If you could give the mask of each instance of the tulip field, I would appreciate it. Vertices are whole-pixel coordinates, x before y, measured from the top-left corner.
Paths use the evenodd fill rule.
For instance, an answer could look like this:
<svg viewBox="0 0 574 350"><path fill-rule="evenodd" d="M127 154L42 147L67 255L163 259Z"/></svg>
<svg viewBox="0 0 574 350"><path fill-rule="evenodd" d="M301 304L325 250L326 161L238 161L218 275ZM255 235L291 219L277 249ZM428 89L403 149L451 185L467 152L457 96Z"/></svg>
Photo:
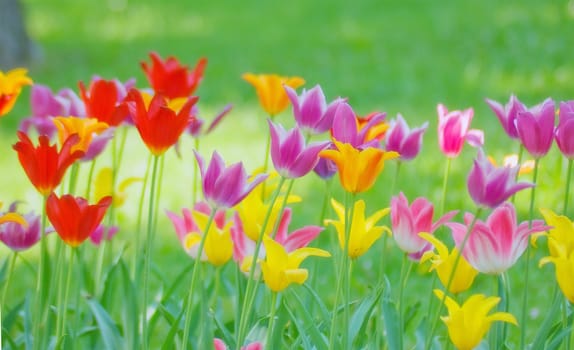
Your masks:
<svg viewBox="0 0 574 350"><path fill-rule="evenodd" d="M574 68L571 61L573 1L447 1L440 3L366 0L355 2L230 2L140 1L75 2L68 0L26 0L27 26L41 53L26 65L0 70L0 144L3 148L0 200L0 345L1 349L441 349L574 349L574 217L572 179L574 150Z"/></svg>

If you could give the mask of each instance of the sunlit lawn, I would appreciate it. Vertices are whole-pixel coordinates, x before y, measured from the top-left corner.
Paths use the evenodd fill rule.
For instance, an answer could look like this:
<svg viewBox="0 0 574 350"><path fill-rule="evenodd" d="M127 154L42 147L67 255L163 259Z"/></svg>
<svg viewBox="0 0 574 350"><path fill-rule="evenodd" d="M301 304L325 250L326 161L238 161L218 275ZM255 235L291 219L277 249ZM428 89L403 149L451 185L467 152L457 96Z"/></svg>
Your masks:
<svg viewBox="0 0 574 350"><path fill-rule="evenodd" d="M208 157L215 148L229 161L244 161L248 169L253 170L262 164L267 124L251 87L240 78L244 72L298 75L306 79L308 88L320 83L330 100L338 96L346 97L357 113L364 114L376 110L388 112L388 120L401 112L412 126L430 121L421 155L415 161L403 165L396 187L409 197L424 196L439 204L445 160L436 143L436 104L442 101L451 109L475 108L473 127L485 129L487 152L499 160L506 154L517 152L519 145L507 139L494 115L483 101L485 97L505 102L512 92L528 105L535 105L550 96L557 101L572 99L574 68L572 61L574 5L567 1L407 1L229 1L148 1L110 0L103 1L25 0L29 29L40 48L42 57L29 69L33 80L57 90L64 87L77 88L77 81L87 82L93 75L124 80L135 76L138 88L148 86L139 64L154 50L163 56L172 55L192 66L199 57L208 57L209 65L199 91L201 116L209 119L230 102L235 107L216 132L202 139L200 152ZM181 159L171 150L167 154L160 206L159 228L153 258L159 274L171 279L192 262L180 247L172 227L163 214L164 209L175 211L191 203L191 176L194 163L191 139L181 141ZM16 140L15 129L18 121L29 113L27 91L12 114L2 120L0 127L4 152L0 165L10 171L0 178L1 199L5 204L17 199L39 204L39 198L17 165L17 159L10 147ZM386 272L393 287L399 282L400 254L389 239L389 247L381 255L382 241L356 263L353 283L356 294L371 288L380 280L380 255L387 261ZM564 188L561 158L555 146L550 156L542 161L537 205L560 210ZM295 191L304 201L294 206L293 228L317 223L324 194L324 185L314 174L296 182ZM467 147L462 156L453 162L446 206L448 210L475 211L464 182L476 151ZM530 331L534 332L549 304L546 295L551 295L555 284L548 268L533 271L530 302L533 308ZM409 344L415 342L414 331L430 297L431 275L424 276L414 273L406 292L407 306L419 302L424 304L408 329ZM148 152L133 129L119 176L143 176ZM140 189L138 184L129 190L128 203L121 210L120 224L124 225L114 248L129 244L134 232ZM372 210L388 206L396 164L388 163L375 188L364 195ZM331 263L322 261L310 272L324 271L313 285L330 305L334 278ZM511 277L516 298L511 300L511 311L519 316L522 266L520 262ZM493 277L480 276L474 289L491 295L495 293ZM529 194L527 190L516 198L521 220L527 220ZM334 241L334 233L330 228L323 232L319 245ZM31 278L14 283L22 290L35 284ZM289 110L278 118L287 125L293 124ZM335 180L335 197L342 201L343 195ZM36 252L23 254L33 261Z"/></svg>

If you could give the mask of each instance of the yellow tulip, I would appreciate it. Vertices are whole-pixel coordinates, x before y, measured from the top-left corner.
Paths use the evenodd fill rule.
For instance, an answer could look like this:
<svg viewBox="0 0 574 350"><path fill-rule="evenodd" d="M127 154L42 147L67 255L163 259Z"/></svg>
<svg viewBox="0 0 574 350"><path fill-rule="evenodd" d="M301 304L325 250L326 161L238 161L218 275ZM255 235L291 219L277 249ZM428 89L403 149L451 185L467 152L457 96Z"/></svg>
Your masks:
<svg viewBox="0 0 574 350"><path fill-rule="evenodd" d="M365 201L359 200L354 203L353 214L349 236L348 251L349 257L354 259L364 254L382 235L385 232L391 235L390 229L385 226L375 226L377 222L389 213L390 209L386 208L378 211L367 218L365 216ZM333 199L332 198L331 203L339 219L338 221L332 220L325 220L325 224L332 224L336 229L341 249L345 248L345 209L343 205Z"/></svg>
<svg viewBox="0 0 574 350"><path fill-rule="evenodd" d="M305 282L308 276L308 270L299 267L303 260L310 256L328 257L332 256L328 252L321 249L306 247L297 249L289 253L287 253L284 247L269 237L264 237L263 243L266 251L266 256L265 260L261 262L261 269L264 281L268 288L274 292L279 292L283 290L293 283L302 284Z"/></svg>
<svg viewBox="0 0 574 350"><path fill-rule="evenodd" d="M232 224L232 221L228 221L223 227L220 227L214 222L210 225L204 245L203 251L208 262L216 266L221 266L231 259L233 252L233 245L230 232ZM207 215L198 211L193 211L192 214L193 219L201 232L192 232L185 236L184 247L187 251L199 248L201 238L204 233L209 219Z"/></svg>
<svg viewBox="0 0 574 350"><path fill-rule="evenodd" d="M246 73L241 77L255 88L262 108L272 117L286 109L289 103L288 97L283 85L286 85L294 89L304 84L305 80L299 77L286 77L273 74L263 74L257 75L250 73Z"/></svg>
<svg viewBox="0 0 574 350"><path fill-rule="evenodd" d="M433 250L425 252L421 258L420 262L421 264L429 260L432 262L429 271L436 270L439 278L444 287L446 288L453 272L455 261L459 253L457 248L453 248L450 253L445 244L432 235L424 232L418 235L435 246L436 254ZM454 293L458 293L467 290L472 284L478 272L468 262L463 256L460 256L456 270L449 288L449 292Z"/></svg>
<svg viewBox="0 0 574 350"><path fill-rule="evenodd" d="M67 117L54 117L53 121L58 131L58 136L60 144L63 144L67 138L73 134L77 134L81 140L71 148L71 152L79 151L87 152L94 134L98 134L107 129L108 125L93 118Z"/></svg>
<svg viewBox="0 0 574 350"><path fill-rule="evenodd" d="M505 312L496 312L492 314L488 314L500 301L500 297L487 297L481 294L476 294L468 298L460 307L456 301L447 296L445 300L445 304L448 310L448 316L440 317L447 327L450 340L459 350L472 350L479 344L489 330L492 322L497 321L506 322L517 325L517 321L512 314ZM434 294L442 301L445 295L441 290L435 289Z"/></svg>
<svg viewBox="0 0 574 350"><path fill-rule="evenodd" d="M558 284L562 292L571 303L574 303L574 253L572 250L568 250L566 246L551 238L549 238L548 243L550 249L553 255L541 259L539 265L542 266L548 263L553 263L556 269L555 273Z"/></svg>
<svg viewBox="0 0 574 350"><path fill-rule="evenodd" d="M568 256L574 249L574 224L567 216L559 215L548 209L539 209L545 220L546 224L552 228L548 230L547 236L549 241L549 250L551 256L556 257L561 256ZM566 252L563 254L559 254L559 249ZM555 242L551 245L550 242Z"/></svg>
<svg viewBox="0 0 574 350"><path fill-rule="evenodd" d="M27 70L22 68L17 68L4 73L0 70L0 116L5 115L11 111L17 99L21 92L23 86L28 85L32 85L33 81L27 75Z"/></svg>
<svg viewBox="0 0 574 350"><path fill-rule="evenodd" d="M127 195L126 191L129 186L137 182L143 181L141 178L134 177L130 177L120 182L118 186L118 190L114 192L114 190L112 187L112 176L113 178L112 168L106 167L100 170L96 177L94 184L94 196L96 201L98 201L102 198L108 196L113 196L113 206L118 207L122 206L125 202Z"/></svg>
<svg viewBox="0 0 574 350"><path fill-rule="evenodd" d="M334 143L337 149L328 149L320 152L318 156L332 160L337 166L342 187L348 192L353 193L365 192L373 186L377 177L384 168L384 164L385 160L396 158L400 155L396 152L387 152L381 149L370 147L363 150L354 148L351 144L338 142L334 139Z"/></svg>

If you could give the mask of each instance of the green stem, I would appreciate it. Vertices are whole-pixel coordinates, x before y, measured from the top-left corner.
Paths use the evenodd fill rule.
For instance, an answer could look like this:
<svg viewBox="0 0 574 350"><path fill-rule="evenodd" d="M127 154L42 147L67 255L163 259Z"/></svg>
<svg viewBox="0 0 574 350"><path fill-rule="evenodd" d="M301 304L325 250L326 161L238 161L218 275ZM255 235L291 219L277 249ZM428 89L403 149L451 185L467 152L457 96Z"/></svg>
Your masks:
<svg viewBox="0 0 574 350"><path fill-rule="evenodd" d="M199 187L200 179L198 175L199 166L196 161L192 162L193 166L192 179L192 202L194 205L197 201L197 195ZM194 140L194 147L195 151L199 153L199 148L200 144L199 141L199 137L195 137Z"/></svg>
<svg viewBox="0 0 574 350"><path fill-rule="evenodd" d="M207 223L200 241L197 255L195 259L189 291L187 297L185 317L184 330L182 342L182 349L185 350L188 348L189 340L189 331L191 323L192 313L193 298L193 294L195 291L195 285L197 281L200 274L201 266L201 255L202 257L205 242L216 213L218 208L213 208L211 212ZM200 327L204 326L203 322Z"/></svg>
<svg viewBox="0 0 574 350"><path fill-rule="evenodd" d="M389 200L391 199L394 194L397 182L400 172L402 162L400 160L396 162L397 166L396 165L395 175L392 179L389 195Z"/></svg>
<svg viewBox="0 0 574 350"><path fill-rule="evenodd" d="M88 175L87 184L85 195L85 199L88 201L89 201L91 192L92 181L94 172L95 172L95 168L97 157L91 161L91 163Z"/></svg>
<svg viewBox="0 0 574 350"><path fill-rule="evenodd" d="M264 235L276 201L281 191L282 187L286 179L282 176L273 196L268 210L262 224L260 233L256 243L253 258L249 272L249 276L241 310L241 315L239 325L239 332L237 336L237 350L240 350L244 340L248 320L251 314L252 302L256 293L256 282L254 276L258 260L259 253Z"/></svg>
<svg viewBox="0 0 574 350"><path fill-rule="evenodd" d="M526 258L525 265L526 263L524 274L524 281L522 307L521 323L520 328L521 328L520 341L520 349L524 349L525 344L527 315L528 292L529 276L530 254L530 240L528 240L528 244L525 252ZM534 186L531 190L531 195L529 211L529 227L531 229L534 215L534 206L536 190L537 178L539 165L539 161L538 157L535 161L533 176L533 180Z"/></svg>
<svg viewBox="0 0 574 350"><path fill-rule="evenodd" d="M569 198L570 184L572 172L572 167L573 161L572 159L568 159L567 172L566 185L563 209L563 215L568 216L568 206Z"/></svg>
<svg viewBox="0 0 574 350"><path fill-rule="evenodd" d="M44 195L42 203L41 218L41 248L38 272L38 277L36 291L36 297L34 309L34 314L33 337L34 349L42 349L41 328L48 326L48 321L44 322L44 315L48 316L45 309L45 305L46 289L44 283L44 274L46 273L45 269L47 268L48 260L48 250L45 231L47 219L46 212L47 195Z"/></svg>
<svg viewBox="0 0 574 350"><path fill-rule="evenodd" d="M68 194L74 194L76 188L78 175L79 173L79 168L80 164L78 162L74 162L72 165L70 172Z"/></svg>
<svg viewBox="0 0 574 350"><path fill-rule="evenodd" d="M63 303L60 307L61 307L61 314L58 315L59 319L61 316L61 326L58 327L62 333L57 332L56 336L56 340L59 341L62 335L65 334L66 323L67 317L66 318L67 310L67 305L69 296L69 292L70 288L73 269L74 252L72 247L69 247L69 259L68 266L66 283L64 292L64 296Z"/></svg>
<svg viewBox="0 0 574 350"><path fill-rule="evenodd" d="M15 266L18 255L18 254L17 250L12 253L12 257L10 261L10 264L7 277L6 276L6 281L4 285L4 289L2 294L2 298L0 301L0 310L4 309L7 292L8 291L11 280ZM1 322L1 317L0 320Z"/></svg>
<svg viewBox="0 0 574 350"><path fill-rule="evenodd" d="M119 172L120 166L122 163L123 154L125 147L127 137L128 127L124 126L122 128L122 133L119 148L115 157L115 161L116 163L114 166L114 170L116 171L116 175ZM113 152L115 152L116 148L115 144ZM113 138L114 140L115 138L115 134Z"/></svg>
<svg viewBox="0 0 574 350"><path fill-rule="evenodd" d="M275 238L279 224L285 208L294 183L295 179L289 179L287 190L283 198L279 211L278 210L279 216L277 220L276 220L274 224L273 229L271 232L271 238ZM280 188L279 191L281 190Z"/></svg>
<svg viewBox="0 0 574 350"><path fill-rule="evenodd" d="M56 307L58 311L56 317L57 315L56 322L56 340L58 341L62 331L60 327L62 322L61 318L62 318L64 313L61 309L63 304L64 292L64 270L66 250L67 245L62 247L64 250L61 256L56 265L57 293Z"/></svg>
<svg viewBox="0 0 574 350"><path fill-rule="evenodd" d="M327 210L329 206L329 201L331 197L332 178L325 180L325 195L323 199L322 207L318 223L319 227L324 225L324 221L327 213Z"/></svg>
<svg viewBox="0 0 574 350"><path fill-rule="evenodd" d="M271 307L266 339L266 349L272 350L273 348L272 342L273 330L274 323L276 310L277 309L276 305L278 292L272 292Z"/></svg>
<svg viewBox="0 0 574 350"><path fill-rule="evenodd" d="M152 173L149 197L148 218L144 256L143 293L143 298L141 311L142 333L142 349L148 349L148 342L146 310L149 292L149 281L151 266L151 251L153 244L152 240L153 234L153 222L155 211L154 201L155 197L158 162L160 156L154 155L153 158Z"/></svg>
<svg viewBox="0 0 574 350"><path fill-rule="evenodd" d="M442 190L441 207L440 215L439 216L443 215L445 213L446 197L447 192L448 182L450 171L452 158L448 157L447 160L447 164L445 168L445 173L444 173Z"/></svg>
<svg viewBox="0 0 574 350"><path fill-rule="evenodd" d="M433 337L437 327L440 314L441 314L444 307L446 298L449 292L456 273L464 248L469 238L473 228L481 213L483 209L479 207L476 212L475 215L467 229L466 233L457 252L453 265L445 290L437 311L433 319L431 331L426 344L425 349L430 349Z"/></svg>
<svg viewBox="0 0 574 350"><path fill-rule="evenodd" d="M522 165L522 160L524 151L524 147L522 143L520 141L519 148L518 159L517 163L520 170L521 163ZM511 203L514 204L515 202L516 193L514 193L511 198ZM516 180L518 177L519 170L516 174Z"/></svg>
<svg viewBox="0 0 574 350"><path fill-rule="evenodd" d="M139 276L136 272L138 271L137 267L140 261L140 257L141 251L140 252L141 238L142 215L143 211L143 204L145 200L145 193L149 177L149 173L151 168L151 163L153 156L151 153L149 154L145 173L142 186L138 208L136 229L135 236L134 254L133 267L132 265L133 270L132 272L135 282L139 282Z"/></svg>
<svg viewBox="0 0 574 350"><path fill-rule="evenodd" d="M398 305L399 333L399 349L403 349L405 331L404 326L404 310L403 299L404 291L406 288L406 284L413 265L412 261L409 261L407 253L405 253L402 260L401 273L399 288Z"/></svg>

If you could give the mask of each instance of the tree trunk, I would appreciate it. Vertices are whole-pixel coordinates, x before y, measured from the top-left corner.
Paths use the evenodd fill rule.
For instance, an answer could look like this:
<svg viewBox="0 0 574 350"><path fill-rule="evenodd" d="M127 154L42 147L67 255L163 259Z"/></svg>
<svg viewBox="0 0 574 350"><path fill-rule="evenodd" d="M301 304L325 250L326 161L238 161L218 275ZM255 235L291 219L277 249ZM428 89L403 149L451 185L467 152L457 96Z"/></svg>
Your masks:
<svg viewBox="0 0 574 350"><path fill-rule="evenodd" d="M31 60L33 52L33 45L28 35L25 24L23 7L19 0L0 0L0 70L6 70L17 67L24 67L28 66Z"/></svg>

